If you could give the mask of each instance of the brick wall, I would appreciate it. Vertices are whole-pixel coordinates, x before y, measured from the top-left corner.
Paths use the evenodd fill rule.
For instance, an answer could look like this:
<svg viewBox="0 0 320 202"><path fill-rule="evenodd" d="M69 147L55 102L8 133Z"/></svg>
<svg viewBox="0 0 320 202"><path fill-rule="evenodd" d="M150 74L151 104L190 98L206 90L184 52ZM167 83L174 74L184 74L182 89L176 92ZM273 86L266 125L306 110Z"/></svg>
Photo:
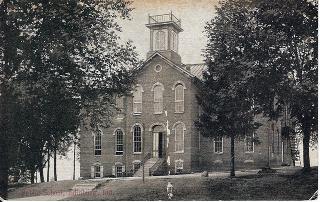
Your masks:
<svg viewBox="0 0 320 202"><path fill-rule="evenodd" d="M93 138L91 132L83 130L81 133L81 148L80 163L82 177L90 177L91 166L95 163L100 163L103 167L104 176L112 175L112 167L117 162L122 163L128 171L133 168L133 161L142 160L145 156L142 154L133 154L133 141L132 128L134 124L138 123L143 126L144 154L152 153L153 141L152 125L167 125L170 130L170 134L165 133L169 141L168 148L165 147L166 151L166 155L170 157L170 164L169 168L171 172L175 172L175 160L184 160L183 167L184 172L191 172L198 164L198 151L198 133L194 126L194 121L198 114L198 108L195 96L196 92L190 78L180 71L173 68L157 55L150 62L139 74L136 83L141 85L143 89L143 106L141 115L133 115L133 105L131 95L124 99L124 111L125 115L123 119L119 119L115 118L111 127L107 129L103 129L102 144L102 155L97 157L93 155ZM184 153L175 153L175 147L174 143L175 139L174 131L172 127L178 121L183 122L186 129L184 135ZM163 98L163 114L154 114L154 107L152 87L157 82L162 83L164 87ZM177 81L181 81L185 84L184 96L184 113L175 113L175 92L172 88ZM121 156L115 156L115 143L114 130L119 127L122 128L125 134L125 143L124 154ZM154 67L159 64L163 67L160 72L155 72Z"/></svg>
<svg viewBox="0 0 320 202"><path fill-rule="evenodd" d="M136 83L141 85L143 89L143 106L141 115L133 115L133 109L132 96L125 97L123 100L123 109L122 114L115 115L111 128L103 129L102 142L102 156L94 156L93 137L91 131L81 130L80 169L80 173L81 177L89 178L91 175L91 166L97 163L103 167L103 176L112 176L115 163L124 166L126 171L133 169L133 162L143 160L145 154L150 153L152 154L153 142L152 126L159 125L166 127L168 122L169 133L164 128L164 135L168 137L169 142L168 147L165 147L166 153L166 159L170 158L169 170L173 173L175 172L175 160L183 159L183 172L189 173L194 171L205 170L214 170L229 169L230 161L230 139L224 138L223 142L223 154L215 154L213 148L213 141L200 135L194 125L194 121L198 119L199 111L199 107L196 99L197 89L190 78L184 73L174 68L157 55L139 72ZM270 158L271 165L277 166L286 163L290 164L290 150L287 149L287 143L281 140L281 138L276 131L273 135L269 121L261 116L256 117L263 124L256 133L262 143L259 145L255 144L254 153L245 153L245 144L243 140L237 140L235 148L236 158L236 169L243 168L262 167L267 165L268 149L268 135L270 147L271 145ZM141 124L143 128L143 135L144 154L133 154L133 139L132 128L135 123ZM163 98L163 114L154 114L154 105L152 87L157 82L162 83L164 87ZM175 138L173 126L178 121L183 122L185 126L184 141L184 153L175 153ZM172 87L178 81L183 82L185 86L184 95L184 113L175 113L175 92ZM114 132L117 128L121 128L125 134L124 139L124 151L123 155L115 156L115 139ZM155 72L154 67L159 64L163 67L160 72ZM280 123L276 123L275 131L280 128Z"/></svg>
<svg viewBox="0 0 320 202"><path fill-rule="evenodd" d="M277 128L280 133L280 126L279 122L275 125L274 129L275 133L273 134L271 127L271 122L266 118L260 115L256 117L257 121L264 125L259 127L255 134L260 142L260 144L254 144L254 152L246 152L245 147L245 143L244 139L237 139L235 142L235 165L236 169L255 168L260 168L268 165L268 144L269 146L269 151L270 165L273 167L280 166L284 163L287 164L291 164L290 154L290 150L286 140L281 138L281 134L277 132ZM223 170L229 169L230 165L230 138L223 138L223 153L221 154L214 153L213 140L209 138L201 137L201 164L202 170Z"/></svg>

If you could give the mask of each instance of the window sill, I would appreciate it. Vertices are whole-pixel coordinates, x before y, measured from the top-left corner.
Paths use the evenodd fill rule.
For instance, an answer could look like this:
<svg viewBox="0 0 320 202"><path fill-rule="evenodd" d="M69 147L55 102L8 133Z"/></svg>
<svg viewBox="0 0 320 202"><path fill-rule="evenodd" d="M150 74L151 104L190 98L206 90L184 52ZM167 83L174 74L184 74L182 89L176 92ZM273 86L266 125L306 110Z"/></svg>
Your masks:
<svg viewBox="0 0 320 202"><path fill-rule="evenodd" d="M163 112L154 112L155 115L159 115L164 113Z"/></svg>
<svg viewBox="0 0 320 202"><path fill-rule="evenodd" d="M178 114L184 114L184 110L183 112L176 112L176 111L173 113Z"/></svg>
<svg viewBox="0 0 320 202"><path fill-rule="evenodd" d="M134 112L133 114L134 116L138 116L142 115L142 112Z"/></svg>
<svg viewBox="0 0 320 202"><path fill-rule="evenodd" d="M116 154L113 156L117 156L122 157L124 155L122 154Z"/></svg>
<svg viewBox="0 0 320 202"><path fill-rule="evenodd" d="M214 154L221 155L224 153L222 152L214 152Z"/></svg>
<svg viewBox="0 0 320 202"><path fill-rule="evenodd" d="M94 157L101 157L103 155L94 155Z"/></svg>
<svg viewBox="0 0 320 202"><path fill-rule="evenodd" d="M143 153L141 152L133 152L134 155L141 155Z"/></svg>
<svg viewBox="0 0 320 202"><path fill-rule="evenodd" d="M176 151L173 153L179 154L183 154L185 152L183 151Z"/></svg>
<svg viewBox="0 0 320 202"><path fill-rule="evenodd" d="M248 152L245 152L245 154L253 154L254 152L255 151L250 152L246 151Z"/></svg>

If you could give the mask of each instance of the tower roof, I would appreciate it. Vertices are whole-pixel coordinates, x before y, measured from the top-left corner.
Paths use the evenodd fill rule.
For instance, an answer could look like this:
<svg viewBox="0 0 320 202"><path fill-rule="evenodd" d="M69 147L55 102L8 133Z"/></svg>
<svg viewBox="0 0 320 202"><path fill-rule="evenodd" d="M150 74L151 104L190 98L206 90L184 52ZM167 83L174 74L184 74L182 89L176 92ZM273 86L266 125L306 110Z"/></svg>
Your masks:
<svg viewBox="0 0 320 202"><path fill-rule="evenodd" d="M169 14L156 15L150 16L149 14L148 19L148 24L145 25L149 28L152 27L153 27L165 25L172 25L180 32L184 30L181 27L181 20L179 19L170 12Z"/></svg>

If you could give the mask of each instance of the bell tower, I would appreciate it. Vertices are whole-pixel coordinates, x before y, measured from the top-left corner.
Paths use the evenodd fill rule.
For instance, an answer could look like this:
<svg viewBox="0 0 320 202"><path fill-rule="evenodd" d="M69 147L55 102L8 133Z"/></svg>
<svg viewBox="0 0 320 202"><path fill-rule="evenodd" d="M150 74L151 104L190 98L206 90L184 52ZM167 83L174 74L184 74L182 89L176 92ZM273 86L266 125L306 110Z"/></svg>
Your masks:
<svg viewBox="0 0 320 202"><path fill-rule="evenodd" d="M177 19L171 12L168 14L156 15L152 16L148 15L148 24L145 25L150 29L150 49L147 54L147 58L148 58L157 51L173 62L177 64L181 64L181 58L178 53L179 41L179 33L183 31L181 27L181 20Z"/></svg>

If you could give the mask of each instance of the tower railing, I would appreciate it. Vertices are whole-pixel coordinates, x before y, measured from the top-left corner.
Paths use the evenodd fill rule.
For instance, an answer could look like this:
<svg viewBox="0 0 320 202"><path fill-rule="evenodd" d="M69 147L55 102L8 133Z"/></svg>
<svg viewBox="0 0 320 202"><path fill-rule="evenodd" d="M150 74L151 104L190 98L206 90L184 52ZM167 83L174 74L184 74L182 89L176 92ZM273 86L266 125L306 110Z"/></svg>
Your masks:
<svg viewBox="0 0 320 202"><path fill-rule="evenodd" d="M151 16L150 15L148 20L149 24L152 24L168 22L172 22L176 23L179 26L181 26L181 20L180 20L175 16L171 13L168 14L156 15Z"/></svg>

